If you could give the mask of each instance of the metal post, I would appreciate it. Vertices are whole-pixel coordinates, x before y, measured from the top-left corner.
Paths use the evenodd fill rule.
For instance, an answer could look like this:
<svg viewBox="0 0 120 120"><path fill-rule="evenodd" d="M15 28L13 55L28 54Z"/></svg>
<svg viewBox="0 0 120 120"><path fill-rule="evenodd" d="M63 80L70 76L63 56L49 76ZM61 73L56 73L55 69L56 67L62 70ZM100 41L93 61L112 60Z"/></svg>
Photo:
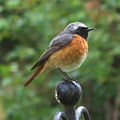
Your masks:
<svg viewBox="0 0 120 120"><path fill-rule="evenodd" d="M76 104L82 96L82 91L81 87L79 83L73 80L72 81L68 80L65 80L60 83L58 85L55 92L55 96L57 101L63 105L64 105L65 112L57 112L54 118L54 120L80 120L81 116L82 115L83 115L85 120L91 120L88 112L87 108L83 107L85 106L81 106L76 110L75 111L75 106Z"/></svg>
<svg viewBox="0 0 120 120"><path fill-rule="evenodd" d="M76 120L75 110L74 106L64 106L65 110L65 115L67 120Z"/></svg>

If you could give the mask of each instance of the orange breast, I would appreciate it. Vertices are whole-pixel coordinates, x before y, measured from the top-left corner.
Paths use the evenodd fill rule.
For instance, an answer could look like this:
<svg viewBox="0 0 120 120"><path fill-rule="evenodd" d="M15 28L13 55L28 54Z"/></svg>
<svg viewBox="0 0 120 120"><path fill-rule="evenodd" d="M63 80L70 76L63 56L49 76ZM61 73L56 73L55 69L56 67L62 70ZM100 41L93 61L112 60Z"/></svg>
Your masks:
<svg viewBox="0 0 120 120"><path fill-rule="evenodd" d="M87 55L88 49L88 45L86 40L78 35L74 35L74 37L70 44L60 50L56 52L52 55L51 56L48 61L47 64L51 65L51 67L60 67L64 71L68 72L66 71L71 71L78 67L84 60Z"/></svg>

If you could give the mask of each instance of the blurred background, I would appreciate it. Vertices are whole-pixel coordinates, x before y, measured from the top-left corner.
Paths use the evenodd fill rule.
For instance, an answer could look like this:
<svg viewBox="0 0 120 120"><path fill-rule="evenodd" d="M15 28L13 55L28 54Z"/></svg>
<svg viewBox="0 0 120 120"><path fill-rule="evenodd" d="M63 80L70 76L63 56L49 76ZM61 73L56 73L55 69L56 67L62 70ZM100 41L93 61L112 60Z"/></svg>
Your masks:
<svg viewBox="0 0 120 120"><path fill-rule="evenodd" d="M83 89L83 97L81 101L76 106L84 105L87 107L90 113L92 120L120 120L120 1L118 0L0 0L0 120L52 120L56 112L63 110L62 106L57 103L54 96L54 91L57 84L62 80L63 76L56 70L43 74L35 80L26 88L22 85L25 80L34 72L29 70L33 64L39 57L47 47L52 38L64 29L66 25L72 22L79 21L84 23L90 27L96 27L97 29L91 32L89 36L89 53L87 59L79 69L73 72L69 73L74 79L78 80L81 85Z"/></svg>

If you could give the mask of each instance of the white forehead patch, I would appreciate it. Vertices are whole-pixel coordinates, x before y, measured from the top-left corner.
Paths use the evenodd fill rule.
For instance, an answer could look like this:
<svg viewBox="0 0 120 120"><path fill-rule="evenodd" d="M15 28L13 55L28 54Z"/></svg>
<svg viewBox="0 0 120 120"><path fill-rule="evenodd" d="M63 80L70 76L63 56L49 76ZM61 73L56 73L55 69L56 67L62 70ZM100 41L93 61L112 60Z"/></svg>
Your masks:
<svg viewBox="0 0 120 120"><path fill-rule="evenodd" d="M80 22L77 22L75 23L77 27L78 25L82 27L88 27L86 25Z"/></svg>
<svg viewBox="0 0 120 120"><path fill-rule="evenodd" d="M75 30L79 27L81 26L82 27L88 27L86 25L80 22L76 22L69 24L66 28L66 29L71 28L74 30Z"/></svg>
<svg viewBox="0 0 120 120"><path fill-rule="evenodd" d="M73 25L73 28L74 30L78 28L78 26L77 25Z"/></svg>

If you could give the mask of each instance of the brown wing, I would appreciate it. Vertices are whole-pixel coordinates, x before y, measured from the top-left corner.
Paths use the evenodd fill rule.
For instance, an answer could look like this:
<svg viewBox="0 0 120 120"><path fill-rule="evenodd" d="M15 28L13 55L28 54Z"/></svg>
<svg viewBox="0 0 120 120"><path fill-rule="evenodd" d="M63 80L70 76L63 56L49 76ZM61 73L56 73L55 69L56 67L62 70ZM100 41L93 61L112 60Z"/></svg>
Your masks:
<svg viewBox="0 0 120 120"><path fill-rule="evenodd" d="M49 57L55 52L61 49L70 43L73 38L73 35L71 34L61 34L63 35L56 36L51 42L49 47L43 54L40 58L33 66L31 69L32 70L39 66L44 64Z"/></svg>

